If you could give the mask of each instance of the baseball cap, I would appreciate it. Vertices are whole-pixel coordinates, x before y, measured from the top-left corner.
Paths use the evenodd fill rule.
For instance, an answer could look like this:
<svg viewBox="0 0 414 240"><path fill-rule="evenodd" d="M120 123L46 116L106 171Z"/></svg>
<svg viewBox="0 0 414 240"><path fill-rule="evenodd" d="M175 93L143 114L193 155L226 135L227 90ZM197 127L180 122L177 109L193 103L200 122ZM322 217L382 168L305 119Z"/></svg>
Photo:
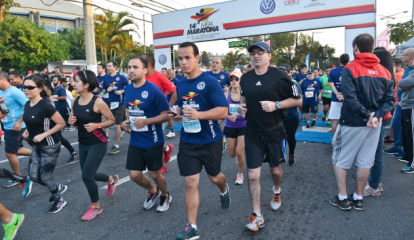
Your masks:
<svg viewBox="0 0 414 240"><path fill-rule="evenodd" d="M33 71L30 70L29 72L28 70L28 74L33 74Z"/></svg>
<svg viewBox="0 0 414 240"><path fill-rule="evenodd" d="M310 71L309 69L307 73L310 74L314 74L314 71L310 69Z"/></svg>
<svg viewBox="0 0 414 240"><path fill-rule="evenodd" d="M279 69L284 70L290 71L291 70L289 65L287 64L282 64L278 66Z"/></svg>
<svg viewBox="0 0 414 240"><path fill-rule="evenodd" d="M238 77L240 79L242 75L241 71L237 68L232 72L231 73L229 77L230 78L232 78L232 76Z"/></svg>
<svg viewBox="0 0 414 240"><path fill-rule="evenodd" d="M251 52L254 47L258 47L265 51L268 51L270 54L270 46L264 42L257 42L255 43L248 48L248 52Z"/></svg>

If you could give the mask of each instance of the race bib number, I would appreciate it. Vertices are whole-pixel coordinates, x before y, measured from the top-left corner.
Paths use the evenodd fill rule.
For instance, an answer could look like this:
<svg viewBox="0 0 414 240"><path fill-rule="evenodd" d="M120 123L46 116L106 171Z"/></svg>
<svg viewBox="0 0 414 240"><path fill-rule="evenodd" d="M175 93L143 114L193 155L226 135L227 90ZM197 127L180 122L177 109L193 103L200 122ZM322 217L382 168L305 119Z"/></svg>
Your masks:
<svg viewBox="0 0 414 240"><path fill-rule="evenodd" d="M101 96L102 94L102 98L109 98L109 93L104 94L102 91Z"/></svg>
<svg viewBox="0 0 414 240"><path fill-rule="evenodd" d="M305 93L305 97L308 98L313 98L314 96L314 92L312 91L306 91Z"/></svg>
<svg viewBox="0 0 414 240"><path fill-rule="evenodd" d="M115 109L119 107L119 102L111 102L110 104L110 108L111 110Z"/></svg>
<svg viewBox="0 0 414 240"><path fill-rule="evenodd" d="M117 90L118 88L118 87L114 85L113 87L113 91Z"/></svg>
<svg viewBox="0 0 414 240"><path fill-rule="evenodd" d="M146 119L146 116L135 117L131 116L129 118L130 122L130 126L132 131L141 132L148 131L148 125L146 125L142 128L141 129L137 129L134 124L134 120L137 119Z"/></svg>
<svg viewBox="0 0 414 240"><path fill-rule="evenodd" d="M332 96L332 91L330 90L326 90L324 91L325 97L329 97L328 98Z"/></svg>
<svg viewBox="0 0 414 240"><path fill-rule="evenodd" d="M54 98L57 98L59 96L57 95L53 95ZM55 101L60 101L57 99L55 99Z"/></svg>
<svg viewBox="0 0 414 240"><path fill-rule="evenodd" d="M5 117L1 119L1 122L5 123L8 122L7 117L6 115Z"/></svg>
<svg viewBox="0 0 414 240"><path fill-rule="evenodd" d="M197 133L201 131L201 126L199 120L189 120L184 117L183 118L183 123L184 131L187 133Z"/></svg>
<svg viewBox="0 0 414 240"><path fill-rule="evenodd" d="M236 104L229 104L229 111L231 115L239 115L238 112L238 106L240 105Z"/></svg>

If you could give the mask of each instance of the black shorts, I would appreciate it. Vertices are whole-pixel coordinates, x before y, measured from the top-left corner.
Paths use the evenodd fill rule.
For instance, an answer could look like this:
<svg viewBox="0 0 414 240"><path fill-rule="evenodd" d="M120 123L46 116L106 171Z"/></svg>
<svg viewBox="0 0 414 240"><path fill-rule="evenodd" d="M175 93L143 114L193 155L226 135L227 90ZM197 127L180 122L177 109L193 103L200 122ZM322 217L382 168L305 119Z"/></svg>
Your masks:
<svg viewBox="0 0 414 240"><path fill-rule="evenodd" d="M115 125L121 125L123 120L125 119L126 109L125 102L121 105L119 105L119 107L111 110L112 113L115 118ZM111 103L109 102L108 101L109 108Z"/></svg>
<svg viewBox="0 0 414 240"><path fill-rule="evenodd" d="M224 127L224 129L223 133L226 137L227 138L236 138L240 136L244 136L245 134L245 127L238 128L234 128Z"/></svg>
<svg viewBox="0 0 414 240"><path fill-rule="evenodd" d="M163 144L147 149L140 149L133 146L129 145L127 156L127 160L126 167L127 170L136 171L144 171L148 168L148 171L156 171L160 170L163 164Z"/></svg>
<svg viewBox="0 0 414 240"><path fill-rule="evenodd" d="M208 144L196 144L180 142L179 145L179 151L177 157L178 164L180 172L180 175L185 177L195 175L201 172L203 165L208 175L215 177L221 172L221 164L222 150L223 146L222 139L214 143Z"/></svg>
<svg viewBox="0 0 414 240"><path fill-rule="evenodd" d="M330 105L331 103L331 98L322 97L323 105Z"/></svg>
<svg viewBox="0 0 414 240"><path fill-rule="evenodd" d="M302 112L305 113L309 113L311 111L313 113L317 113L318 111L318 103L313 103L311 104L303 104L302 107Z"/></svg>
<svg viewBox="0 0 414 240"><path fill-rule="evenodd" d="M26 128L21 128L21 130L20 131L8 130L4 130L5 149L5 153L14 154L16 154L19 148L23 147L23 143L24 137L21 135L25 132Z"/></svg>
<svg viewBox="0 0 414 240"><path fill-rule="evenodd" d="M271 167L275 167L280 166L281 160L285 158L283 150L283 139L286 139L286 134L281 124L281 126L272 131L262 132L257 130L257 129L246 127L245 144L246 163L248 169L255 169L262 166L262 162L269 162Z"/></svg>

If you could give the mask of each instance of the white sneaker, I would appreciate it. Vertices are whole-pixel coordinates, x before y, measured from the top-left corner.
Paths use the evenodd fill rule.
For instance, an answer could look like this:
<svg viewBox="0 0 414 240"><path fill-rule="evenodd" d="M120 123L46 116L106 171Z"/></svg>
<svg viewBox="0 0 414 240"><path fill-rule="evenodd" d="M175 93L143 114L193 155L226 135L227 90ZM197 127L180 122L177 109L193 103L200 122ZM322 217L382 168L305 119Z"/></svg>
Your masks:
<svg viewBox="0 0 414 240"><path fill-rule="evenodd" d="M160 204L157 208L156 211L159 212L163 212L168 210L171 202L172 200L172 198L170 194L168 192L168 196L167 198L161 206L161 202Z"/></svg>
<svg viewBox="0 0 414 240"><path fill-rule="evenodd" d="M280 196L281 198L281 193L277 194L273 194L273 197L270 203L270 206L272 210L276 211L280 209L281 207L281 201ZM274 193L274 186L273 189L272 193Z"/></svg>
<svg viewBox="0 0 414 240"><path fill-rule="evenodd" d="M166 136L166 137L171 138L171 137L175 137L175 132L173 131L169 131L169 132Z"/></svg>
<svg viewBox="0 0 414 240"><path fill-rule="evenodd" d="M242 185L244 181L244 177L243 176L238 174L237 177L236 181L235 182L236 185Z"/></svg>
<svg viewBox="0 0 414 240"><path fill-rule="evenodd" d="M380 196L381 194L380 190L379 188L375 189L373 188L368 184L367 184L364 190L363 195L364 196Z"/></svg>

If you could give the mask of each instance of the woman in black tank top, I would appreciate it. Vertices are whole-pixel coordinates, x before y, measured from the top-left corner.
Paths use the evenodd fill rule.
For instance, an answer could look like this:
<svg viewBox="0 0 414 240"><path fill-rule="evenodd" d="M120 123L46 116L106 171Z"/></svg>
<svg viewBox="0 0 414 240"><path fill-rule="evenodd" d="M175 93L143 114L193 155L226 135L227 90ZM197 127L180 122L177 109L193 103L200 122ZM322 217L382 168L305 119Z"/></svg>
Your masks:
<svg viewBox="0 0 414 240"><path fill-rule="evenodd" d="M106 174L98 172L97 171L106 153L108 140L103 130L104 128L108 128L115 124L115 119L106 103L92 93L98 83L97 76L91 71L87 70L85 71L79 71L75 80L75 84L74 88L76 93L80 95L72 103L72 111L68 123L78 128L79 155L82 174L82 178L88 191L92 204L82 218L85 221L94 219L97 215L101 214L103 210L99 203L98 187L95 181L108 182L107 195L110 196L115 192L116 184L120 178L116 175L110 176ZM102 115L108 121L102 122Z"/></svg>

